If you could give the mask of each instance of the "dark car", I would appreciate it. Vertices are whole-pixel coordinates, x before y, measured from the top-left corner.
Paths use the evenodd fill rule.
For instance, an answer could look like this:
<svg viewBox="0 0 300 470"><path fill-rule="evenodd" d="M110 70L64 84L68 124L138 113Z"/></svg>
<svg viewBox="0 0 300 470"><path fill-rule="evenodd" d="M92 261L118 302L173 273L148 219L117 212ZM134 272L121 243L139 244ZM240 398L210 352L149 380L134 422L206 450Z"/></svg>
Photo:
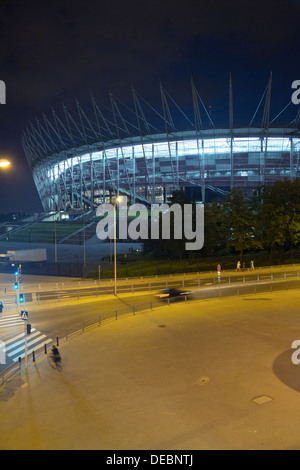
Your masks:
<svg viewBox="0 0 300 470"><path fill-rule="evenodd" d="M193 292L191 291L183 291L173 288L166 288L162 290L158 293L154 296L160 299L177 298L178 298L186 296L193 294Z"/></svg>

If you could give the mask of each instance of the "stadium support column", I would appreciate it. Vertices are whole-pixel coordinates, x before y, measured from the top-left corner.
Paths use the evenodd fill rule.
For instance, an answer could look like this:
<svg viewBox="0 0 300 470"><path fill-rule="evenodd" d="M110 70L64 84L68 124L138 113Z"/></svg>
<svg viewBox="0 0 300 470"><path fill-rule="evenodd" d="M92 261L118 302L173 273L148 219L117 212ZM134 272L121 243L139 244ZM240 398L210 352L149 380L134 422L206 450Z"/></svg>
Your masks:
<svg viewBox="0 0 300 470"><path fill-rule="evenodd" d="M262 127L265 128L265 146L263 162L261 162L261 180L262 178L261 184L265 185L266 181L266 167L267 163L268 141L269 128L270 106L271 98L272 76L272 72L270 72L270 76L267 93L264 110L263 118L262 123Z"/></svg>
<svg viewBox="0 0 300 470"><path fill-rule="evenodd" d="M94 176L93 160L93 156L91 151L90 153L90 193L90 207L92 211L94 207Z"/></svg>
<svg viewBox="0 0 300 470"><path fill-rule="evenodd" d="M131 203L135 204L136 196L136 163L135 150L133 145L132 147L132 151L133 169L133 202Z"/></svg>
<svg viewBox="0 0 300 470"><path fill-rule="evenodd" d="M233 189L234 185L234 169L233 148L233 114L232 93L232 83L231 74L230 72L229 87L229 111L230 131L230 163L231 167L230 178L230 189Z"/></svg>
<svg viewBox="0 0 300 470"><path fill-rule="evenodd" d="M201 188L201 193L202 201L205 202L205 161L204 142L202 138L202 142L201 150L200 151L199 139L199 129L203 130L201 115L199 107L197 91L195 87L193 79L191 77L191 82L193 102L194 116L195 126L197 141L197 148L199 163L200 180Z"/></svg>
<svg viewBox="0 0 300 470"><path fill-rule="evenodd" d="M83 208L83 193L82 195L83 187L83 182L82 165L82 155L80 155L80 189L81 211Z"/></svg>
<svg viewBox="0 0 300 470"><path fill-rule="evenodd" d="M132 86L132 90L136 116L138 125L142 149L146 172L145 179L145 198L148 199L148 189L151 195L150 198L152 202L153 198L153 193L151 184L151 180L148 167L147 158L145 151L141 126L141 121L143 122L147 133L150 133L150 128L138 99L135 91Z"/></svg>
<svg viewBox="0 0 300 470"><path fill-rule="evenodd" d="M264 149L264 139L265 138L261 137L260 142L260 150L259 165L260 163L259 184L260 186L264 184L263 175L263 167Z"/></svg>
<svg viewBox="0 0 300 470"><path fill-rule="evenodd" d="M120 180L120 173L119 156L119 149L116 149L116 156L117 172L117 192L116 196L119 197Z"/></svg>
<svg viewBox="0 0 300 470"><path fill-rule="evenodd" d="M103 171L103 179L102 177L103 183L103 190L102 188L103 194L102 203L105 204L106 200L106 175L105 158L105 153L104 151L102 155Z"/></svg>
<svg viewBox="0 0 300 470"><path fill-rule="evenodd" d="M66 203L67 193L66 174L66 162L64 159L63 165L63 169L61 170L59 170L59 177L61 182L63 186L63 191L60 192L60 197L58 203L59 210L63 210L66 211ZM62 198L62 194L63 192L63 196Z"/></svg>
<svg viewBox="0 0 300 470"><path fill-rule="evenodd" d="M169 122L173 131L175 131L175 127L174 124L168 105L164 91L161 82L160 84L161 97L162 103L164 120L165 124L166 139L167 139L169 157L170 165L172 172L173 186L176 187L176 175L174 174L174 170L172 157L172 153L170 143L168 127L168 122ZM168 120L167 117L167 113L168 115Z"/></svg>
<svg viewBox="0 0 300 470"><path fill-rule="evenodd" d="M176 160L176 188L177 190L181 189L179 187L179 165L178 148L178 142L175 143Z"/></svg>
<svg viewBox="0 0 300 470"><path fill-rule="evenodd" d="M71 207L73 210L74 206L74 173L73 156L71 159Z"/></svg>
<svg viewBox="0 0 300 470"><path fill-rule="evenodd" d="M153 203L155 203L155 157L154 146L152 143L152 184L151 201Z"/></svg>
<svg viewBox="0 0 300 470"><path fill-rule="evenodd" d="M205 152L204 145L204 141L202 138L201 145L201 159L202 163L201 170L201 187L202 197L202 201L205 202L205 192L206 188L205 175ZM197 146L198 144L198 138L197 140Z"/></svg>
<svg viewBox="0 0 300 470"><path fill-rule="evenodd" d="M230 189L233 189L234 185L234 166L233 149L233 139L232 134L231 132L230 141L230 160L231 164L230 181Z"/></svg>
<svg viewBox="0 0 300 470"><path fill-rule="evenodd" d="M294 177L293 164L293 157L294 149L293 142L293 138L290 138L290 181L294 181Z"/></svg>

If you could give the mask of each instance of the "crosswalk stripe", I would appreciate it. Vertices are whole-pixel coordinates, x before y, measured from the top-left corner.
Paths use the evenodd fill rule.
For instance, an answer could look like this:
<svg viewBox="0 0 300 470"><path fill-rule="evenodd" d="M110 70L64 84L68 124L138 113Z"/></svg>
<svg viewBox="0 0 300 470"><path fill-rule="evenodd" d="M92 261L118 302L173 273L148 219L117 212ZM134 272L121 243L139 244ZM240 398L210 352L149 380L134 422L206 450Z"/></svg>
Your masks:
<svg viewBox="0 0 300 470"><path fill-rule="evenodd" d="M21 320L20 315L16 314L11 314L13 315L7 315L3 317L0 317L0 328L2 327L6 327L12 325L21 324L23 320Z"/></svg>
<svg viewBox="0 0 300 470"><path fill-rule="evenodd" d="M5 314L7 315L2 316L4 315L0 316L0 320L7 318L14 317L20 317L20 315L18 314Z"/></svg>
<svg viewBox="0 0 300 470"><path fill-rule="evenodd" d="M16 320L20 319L20 315L8 315L10 316L0 318L0 323L2 323L8 320Z"/></svg>
<svg viewBox="0 0 300 470"><path fill-rule="evenodd" d="M2 326L2 328L7 326L16 325L21 325L21 322L17 320L12 320L8 321L7 319L7 321L0 323L0 329Z"/></svg>
<svg viewBox="0 0 300 470"><path fill-rule="evenodd" d="M1 316L0 318L0 322L6 319L15 318L20 318L20 315L18 314L11 314L9 315Z"/></svg>
<svg viewBox="0 0 300 470"><path fill-rule="evenodd" d="M25 358L25 332L17 335L12 338L8 339L5 343L6 354L13 362L17 362L19 358ZM33 351L37 351L42 348L47 344L54 341L50 338L47 338L45 334L43 334L34 328L31 329L31 334L27 336L27 354L31 354Z"/></svg>
<svg viewBox="0 0 300 470"><path fill-rule="evenodd" d="M38 336L35 340L32 341L28 340L27 347L32 346L37 343L41 342L42 339L46 338L46 335L40 335L42 336ZM13 357L14 356L24 349L25 345L25 341L24 340L24 345L19 348L13 351L12 353L8 354L9 357Z"/></svg>
<svg viewBox="0 0 300 470"><path fill-rule="evenodd" d="M52 342L53 340L51 339L47 339L49 340L43 341L43 343L37 348L28 350L27 354L29 355L30 354L34 351L36 351L41 348L46 344L48 344ZM18 355L18 357L16 358L12 358L13 362L17 362L19 357L22 358L26 357L25 356L25 350L24 353L22 355Z"/></svg>
<svg viewBox="0 0 300 470"><path fill-rule="evenodd" d="M15 341L16 340L21 338L25 336L25 333L24 332L10 339L5 341L5 343L6 345L10 343ZM34 329L36 328L32 328L31 330L32 332L37 330Z"/></svg>
<svg viewBox="0 0 300 470"><path fill-rule="evenodd" d="M24 343L24 339L25 335L24 332L22 336L24 338L19 341L12 343L10 346L6 347L6 351L8 351L19 345ZM37 330L35 333L31 334L31 337L33 337L39 334L40 334Z"/></svg>

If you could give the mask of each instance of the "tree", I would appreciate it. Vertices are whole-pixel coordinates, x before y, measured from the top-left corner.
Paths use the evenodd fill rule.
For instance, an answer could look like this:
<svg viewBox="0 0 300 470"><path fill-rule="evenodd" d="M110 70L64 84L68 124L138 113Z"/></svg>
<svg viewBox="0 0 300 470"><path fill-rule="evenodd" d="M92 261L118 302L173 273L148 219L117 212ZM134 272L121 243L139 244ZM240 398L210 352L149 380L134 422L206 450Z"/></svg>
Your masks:
<svg viewBox="0 0 300 470"><path fill-rule="evenodd" d="M210 204L205 204L205 226L204 249L205 253L209 256L213 256L218 249L224 249L226 246L226 214L222 203L214 202Z"/></svg>
<svg viewBox="0 0 300 470"><path fill-rule="evenodd" d="M224 205L226 213L226 244L228 249L233 249L240 253L241 258L244 251L260 248L260 244L255 235L255 218L249 206L249 203L245 200L241 191L235 188L234 187L228 195Z"/></svg>
<svg viewBox="0 0 300 470"><path fill-rule="evenodd" d="M269 251L271 256L274 250L281 247L287 249L297 246L300 242L300 181L299 179L292 182L288 180L278 182L271 186L266 186L257 192L256 199L257 227L257 235L262 246Z"/></svg>

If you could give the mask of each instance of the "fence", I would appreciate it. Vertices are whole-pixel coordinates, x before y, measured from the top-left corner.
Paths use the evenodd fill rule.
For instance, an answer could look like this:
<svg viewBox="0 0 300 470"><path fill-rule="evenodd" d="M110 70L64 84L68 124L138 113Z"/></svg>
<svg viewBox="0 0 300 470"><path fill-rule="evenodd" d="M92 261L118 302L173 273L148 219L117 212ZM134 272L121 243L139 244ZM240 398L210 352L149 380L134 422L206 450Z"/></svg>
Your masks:
<svg viewBox="0 0 300 470"><path fill-rule="evenodd" d="M190 276L182 276L182 279L171 277L163 277L167 280L156 278L149 280L142 277L134 280L129 279L125 280L118 280L118 293L123 294L129 293L130 294L146 292L150 293L170 287L181 289L195 290L216 287L227 287L236 284L246 285L256 283L261 284L265 282L277 282L291 278L300 278L300 270L290 270L265 272L234 273L226 275L222 274L220 280L215 276L205 272L206 277ZM25 294L25 301L29 303L45 304L47 302L61 302L69 300L79 300L88 297L97 297L103 294L114 294L114 285L113 281L106 281L104 282L94 281L87 286L85 282L78 281L77 286L69 287L67 283L55 283L51 286L42 290L40 283L37 290ZM10 299L10 303L16 303L16 295L7 293L6 300ZM28 292L29 287L25 288Z"/></svg>

